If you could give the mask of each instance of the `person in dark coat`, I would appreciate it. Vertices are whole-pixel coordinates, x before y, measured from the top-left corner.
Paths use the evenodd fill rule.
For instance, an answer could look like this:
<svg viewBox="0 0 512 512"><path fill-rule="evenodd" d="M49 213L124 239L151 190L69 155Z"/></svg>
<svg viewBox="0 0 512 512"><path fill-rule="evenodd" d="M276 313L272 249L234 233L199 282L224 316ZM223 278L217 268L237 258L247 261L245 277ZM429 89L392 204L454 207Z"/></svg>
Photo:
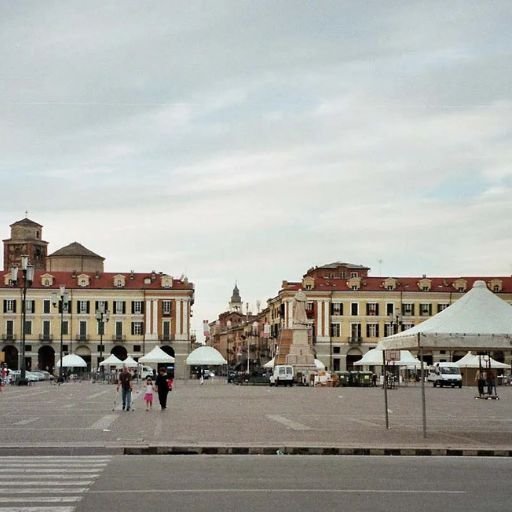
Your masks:
<svg viewBox="0 0 512 512"><path fill-rule="evenodd" d="M157 389L158 393L159 401L162 410L165 410L167 406L167 397L169 390L167 379L167 373L166 368L162 367L158 370L158 374L155 381L155 385Z"/></svg>

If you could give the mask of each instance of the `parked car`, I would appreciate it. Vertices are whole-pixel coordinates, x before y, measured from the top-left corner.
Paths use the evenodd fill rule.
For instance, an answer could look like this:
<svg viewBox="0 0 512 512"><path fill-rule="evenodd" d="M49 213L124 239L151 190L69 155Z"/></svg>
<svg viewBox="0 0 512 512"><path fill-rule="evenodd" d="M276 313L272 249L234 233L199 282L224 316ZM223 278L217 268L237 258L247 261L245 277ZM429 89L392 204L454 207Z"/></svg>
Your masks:
<svg viewBox="0 0 512 512"><path fill-rule="evenodd" d="M12 383L16 383L21 377L21 370L12 370L9 375L10 378ZM25 374L26 379L30 382L35 382L39 381L39 377L35 375L30 371L26 371Z"/></svg>
<svg viewBox="0 0 512 512"><path fill-rule="evenodd" d="M48 372L43 370L34 370L30 372L32 374L38 378L38 380L43 381L51 380L55 377Z"/></svg>

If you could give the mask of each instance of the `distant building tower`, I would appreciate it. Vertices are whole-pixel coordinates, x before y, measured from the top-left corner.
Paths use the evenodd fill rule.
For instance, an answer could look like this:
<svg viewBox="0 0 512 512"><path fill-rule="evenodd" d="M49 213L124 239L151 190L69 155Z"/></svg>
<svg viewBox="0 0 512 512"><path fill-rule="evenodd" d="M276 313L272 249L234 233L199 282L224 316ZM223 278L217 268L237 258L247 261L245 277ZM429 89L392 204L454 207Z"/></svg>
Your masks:
<svg viewBox="0 0 512 512"><path fill-rule="evenodd" d="M242 307L243 305L242 300L240 296L239 290L236 283L235 284L235 285L229 306L229 310L232 312L236 311L240 313L242 313Z"/></svg>
<svg viewBox="0 0 512 512"><path fill-rule="evenodd" d="M10 225L11 231L11 238L3 240L4 248L4 270L9 270L13 265L21 266L21 256L26 255L29 257L29 262L34 266L35 270L45 270L46 265L47 249L48 242L42 240L42 228L43 226L27 218L25 218Z"/></svg>
<svg viewBox="0 0 512 512"><path fill-rule="evenodd" d="M78 242L74 242L50 254L47 258L46 271L56 271L98 272L103 273L104 267L104 258L86 248Z"/></svg>

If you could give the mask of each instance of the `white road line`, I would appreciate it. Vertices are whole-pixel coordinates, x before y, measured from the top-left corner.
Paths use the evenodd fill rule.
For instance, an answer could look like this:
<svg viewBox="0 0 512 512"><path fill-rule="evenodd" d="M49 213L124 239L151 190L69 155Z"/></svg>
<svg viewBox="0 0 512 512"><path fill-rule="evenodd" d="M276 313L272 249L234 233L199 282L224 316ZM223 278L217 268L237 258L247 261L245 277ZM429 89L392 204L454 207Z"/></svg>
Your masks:
<svg viewBox="0 0 512 512"><path fill-rule="evenodd" d="M26 481L6 482L0 482L0 490L2 487L6 487L10 489L16 486L49 486L47 487L56 486L77 486L90 485L94 483L94 480L68 481L56 481L34 480L30 480Z"/></svg>
<svg viewBox="0 0 512 512"><path fill-rule="evenodd" d="M82 498L81 496L73 497L74 496L66 497L28 497L23 497L4 498L0 497L0 503L60 503L64 503L79 502ZM0 511L6 510L1 506Z"/></svg>
<svg viewBox="0 0 512 512"><path fill-rule="evenodd" d="M105 463L86 463L88 462L71 464L50 462L17 462L10 462L8 461L2 466L7 467L5 466L16 468L76 468L91 469L95 469L100 470L108 465Z"/></svg>
<svg viewBox="0 0 512 512"><path fill-rule="evenodd" d="M12 474L17 476L17 473L54 473L58 473L62 472L62 468L53 468L49 469L45 468L36 468L32 469L24 467L22 468L8 468L2 467L0 469L0 473L7 473ZM80 473L87 474L94 473L98 471L97 469L83 469L72 468L64 470L67 473Z"/></svg>
<svg viewBox="0 0 512 512"><path fill-rule="evenodd" d="M97 478L101 475L98 473L95 474L75 475L58 475L53 474L49 475L20 474L16 474L16 480L29 479L33 479L40 476L42 478L50 478L54 480L65 480L88 479L92 479Z"/></svg>
<svg viewBox="0 0 512 512"><path fill-rule="evenodd" d="M13 425L24 425L36 422L37 421L41 418L38 417L34 417L36 418L32 418L23 420L13 423Z"/></svg>
<svg viewBox="0 0 512 512"><path fill-rule="evenodd" d="M114 422L118 417L118 415L106 415L101 418L94 423L89 427L90 429L101 430L109 428Z"/></svg>
<svg viewBox="0 0 512 512"><path fill-rule="evenodd" d="M404 494L451 495L455 495L466 494L466 491L448 490L422 490L378 489L279 489L258 488L254 489L150 489L132 490L128 489L116 490L92 490L88 493L95 494L138 494L161 493L173 494L186 493L203 493L205 494L228 493L309 493L319 494L326 493L351 494Z"/></svg>
<svg viewBox="0 0 512 512"><path fill-rule="evenodd" d="M289 428L293 430L311 430L311 428L307 426L297 422L295 422L279 415L265 415L268 419L272 420L284 425Z"/></svg>
<svg viewBox="0 0 512 512"><path fill-rule="evenodd" d="M89 489L85 487L80 488L66 489L41 489L37 488L21 489L0 489L0 495L11 494L36 494L43 493L66 494L73 494L77 493L79 494L84 493Z"/></svg>
<svg viewBox="0 0 512 512"><path fill-rule="evenodd" d="M102 391L88 396L86 399L86 400L90 400L99 397L108 393L109 395L111 392L111 390L105 390L107 391Z"/></svg>
<svg viewBox="0 0 512 512"><path fill-rule="evenodd" d="M66 456L62 457L50 456L2 456L1 460L24 461L34 461L36 460L56 462L66 462L73 461L75 462L79 461L99 463L107 463L111 461L110 457L80 456L72 456L74 457Z"/></svg>
<svg viewBox="0 0 512 512"><path fill-rule="evenodd" d="M49 507L2 507L1 511L4 512L74 512L76 506L53 506Z"/></svg>

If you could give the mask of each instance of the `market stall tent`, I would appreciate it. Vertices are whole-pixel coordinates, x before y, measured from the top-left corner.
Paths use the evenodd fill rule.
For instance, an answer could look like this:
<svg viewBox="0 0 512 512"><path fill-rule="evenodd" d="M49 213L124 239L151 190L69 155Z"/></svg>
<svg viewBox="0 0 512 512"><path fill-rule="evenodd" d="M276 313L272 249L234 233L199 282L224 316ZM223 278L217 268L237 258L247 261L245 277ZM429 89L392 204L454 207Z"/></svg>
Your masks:
<svg viewBox="0 0 512 512"><path fill-rule="evenodd" d="M402 349L417 350L423 362L423 350L458 350L462 349L474 351L503 350L509 350L512 345L512 307L489 290L485 282L480 279L473 283L473 288L454 303L439 313L425 321L405 331L383 338L376 347L383 350L398 350ZM424 379L422 380L423 432L426 437L426 415ZM386 425L388 425L388 414L387 405L385 403Z"/></svg>
<svg viewBox="0 0 512 512"><path fill-rule="evenodd" d="M227 362L219 351L212 347L208 346L201 346L190 353L186 360L186 364L190 366L217 366L227 364Z"/></svg>
<svg viewBox="0 0 512 512"><path fill-rule="evenodd" d="M399 349L418 350L422 348L432 350L453 350L462 349L476 351L495 350L509 350L512 345L512 307L489 290L485 282L478 279L474 284L472 289L450 306L427 320L405 331L386 337L379 342L377 348L386 350Z"/></svg>
<svg viewBox="0 0 512 512"><path fill-rule="evenodd" d="M485 370L490 369L494 370L497 369L510 369L510 365L499 362L487 355L480 355L474 354L470 350L464 357L453 363L462 369L461 370L464 385L469 385L476 384L476 374L477 370L481 369Z"/></svg>
<svg viewBox="0 0 512 512"><path fill-rule="evenodd" d="M175 363L175 358L171 356L164 351L158 346L156 346L147 354L139 358L139 363Z"/></svg>
<svg viewBox="0 0 512 512"><path fill-rule="evenodd" d="M362 358L354 363L354 365L359 366L383 366L383 350L375 348L377 349L371 349L367 352L366 352ZM412 366L420 363L420 361L412 355L410 351L406 350L400 350L400 359L393 361L387 361L387 364L399 366Z"/></svg>
<svg viewBox="0 0 512 512"><path fill-rule="evenodd" d="M127 358L121 361L121 364L129 368L133 368L137 367L139 363L136 361L130 356L127 357Z"/></svg>
<svg viewBox="0 0 512 512"><path fill-rule="evenodd" d="M123 365L123 362L113 354L110 354L106 359L99 363L99 366L114 366L119 367Z"/></svg>
<svg viewBox="0 0 512 512"><path fill-rule="evenodd" d="M461 368L479 368L506 369L504 368L510 369L510 365L497 361L491 357L487 355L482 355L474 354L470 351L463 357L454 363Z"/></svg>
<svg viewBox="0 0 512 512"><path fill-rule="evenodd" d="M326 368L324 363L318 359L314 359L315 368L318 370L325 370L325 368ZM263 365L264 368L273 368L275 364L275 357Z"/></svg>
<svg viewBox="0 0 512 512"><path fill-rule="evenodd" d="M70 368L81 367L87 367L86 361L81 357L75 354L68 354L62 358L62 363L62 367ZM61 366L61 362L59 359L55 365L57 368Z"/></svg>

